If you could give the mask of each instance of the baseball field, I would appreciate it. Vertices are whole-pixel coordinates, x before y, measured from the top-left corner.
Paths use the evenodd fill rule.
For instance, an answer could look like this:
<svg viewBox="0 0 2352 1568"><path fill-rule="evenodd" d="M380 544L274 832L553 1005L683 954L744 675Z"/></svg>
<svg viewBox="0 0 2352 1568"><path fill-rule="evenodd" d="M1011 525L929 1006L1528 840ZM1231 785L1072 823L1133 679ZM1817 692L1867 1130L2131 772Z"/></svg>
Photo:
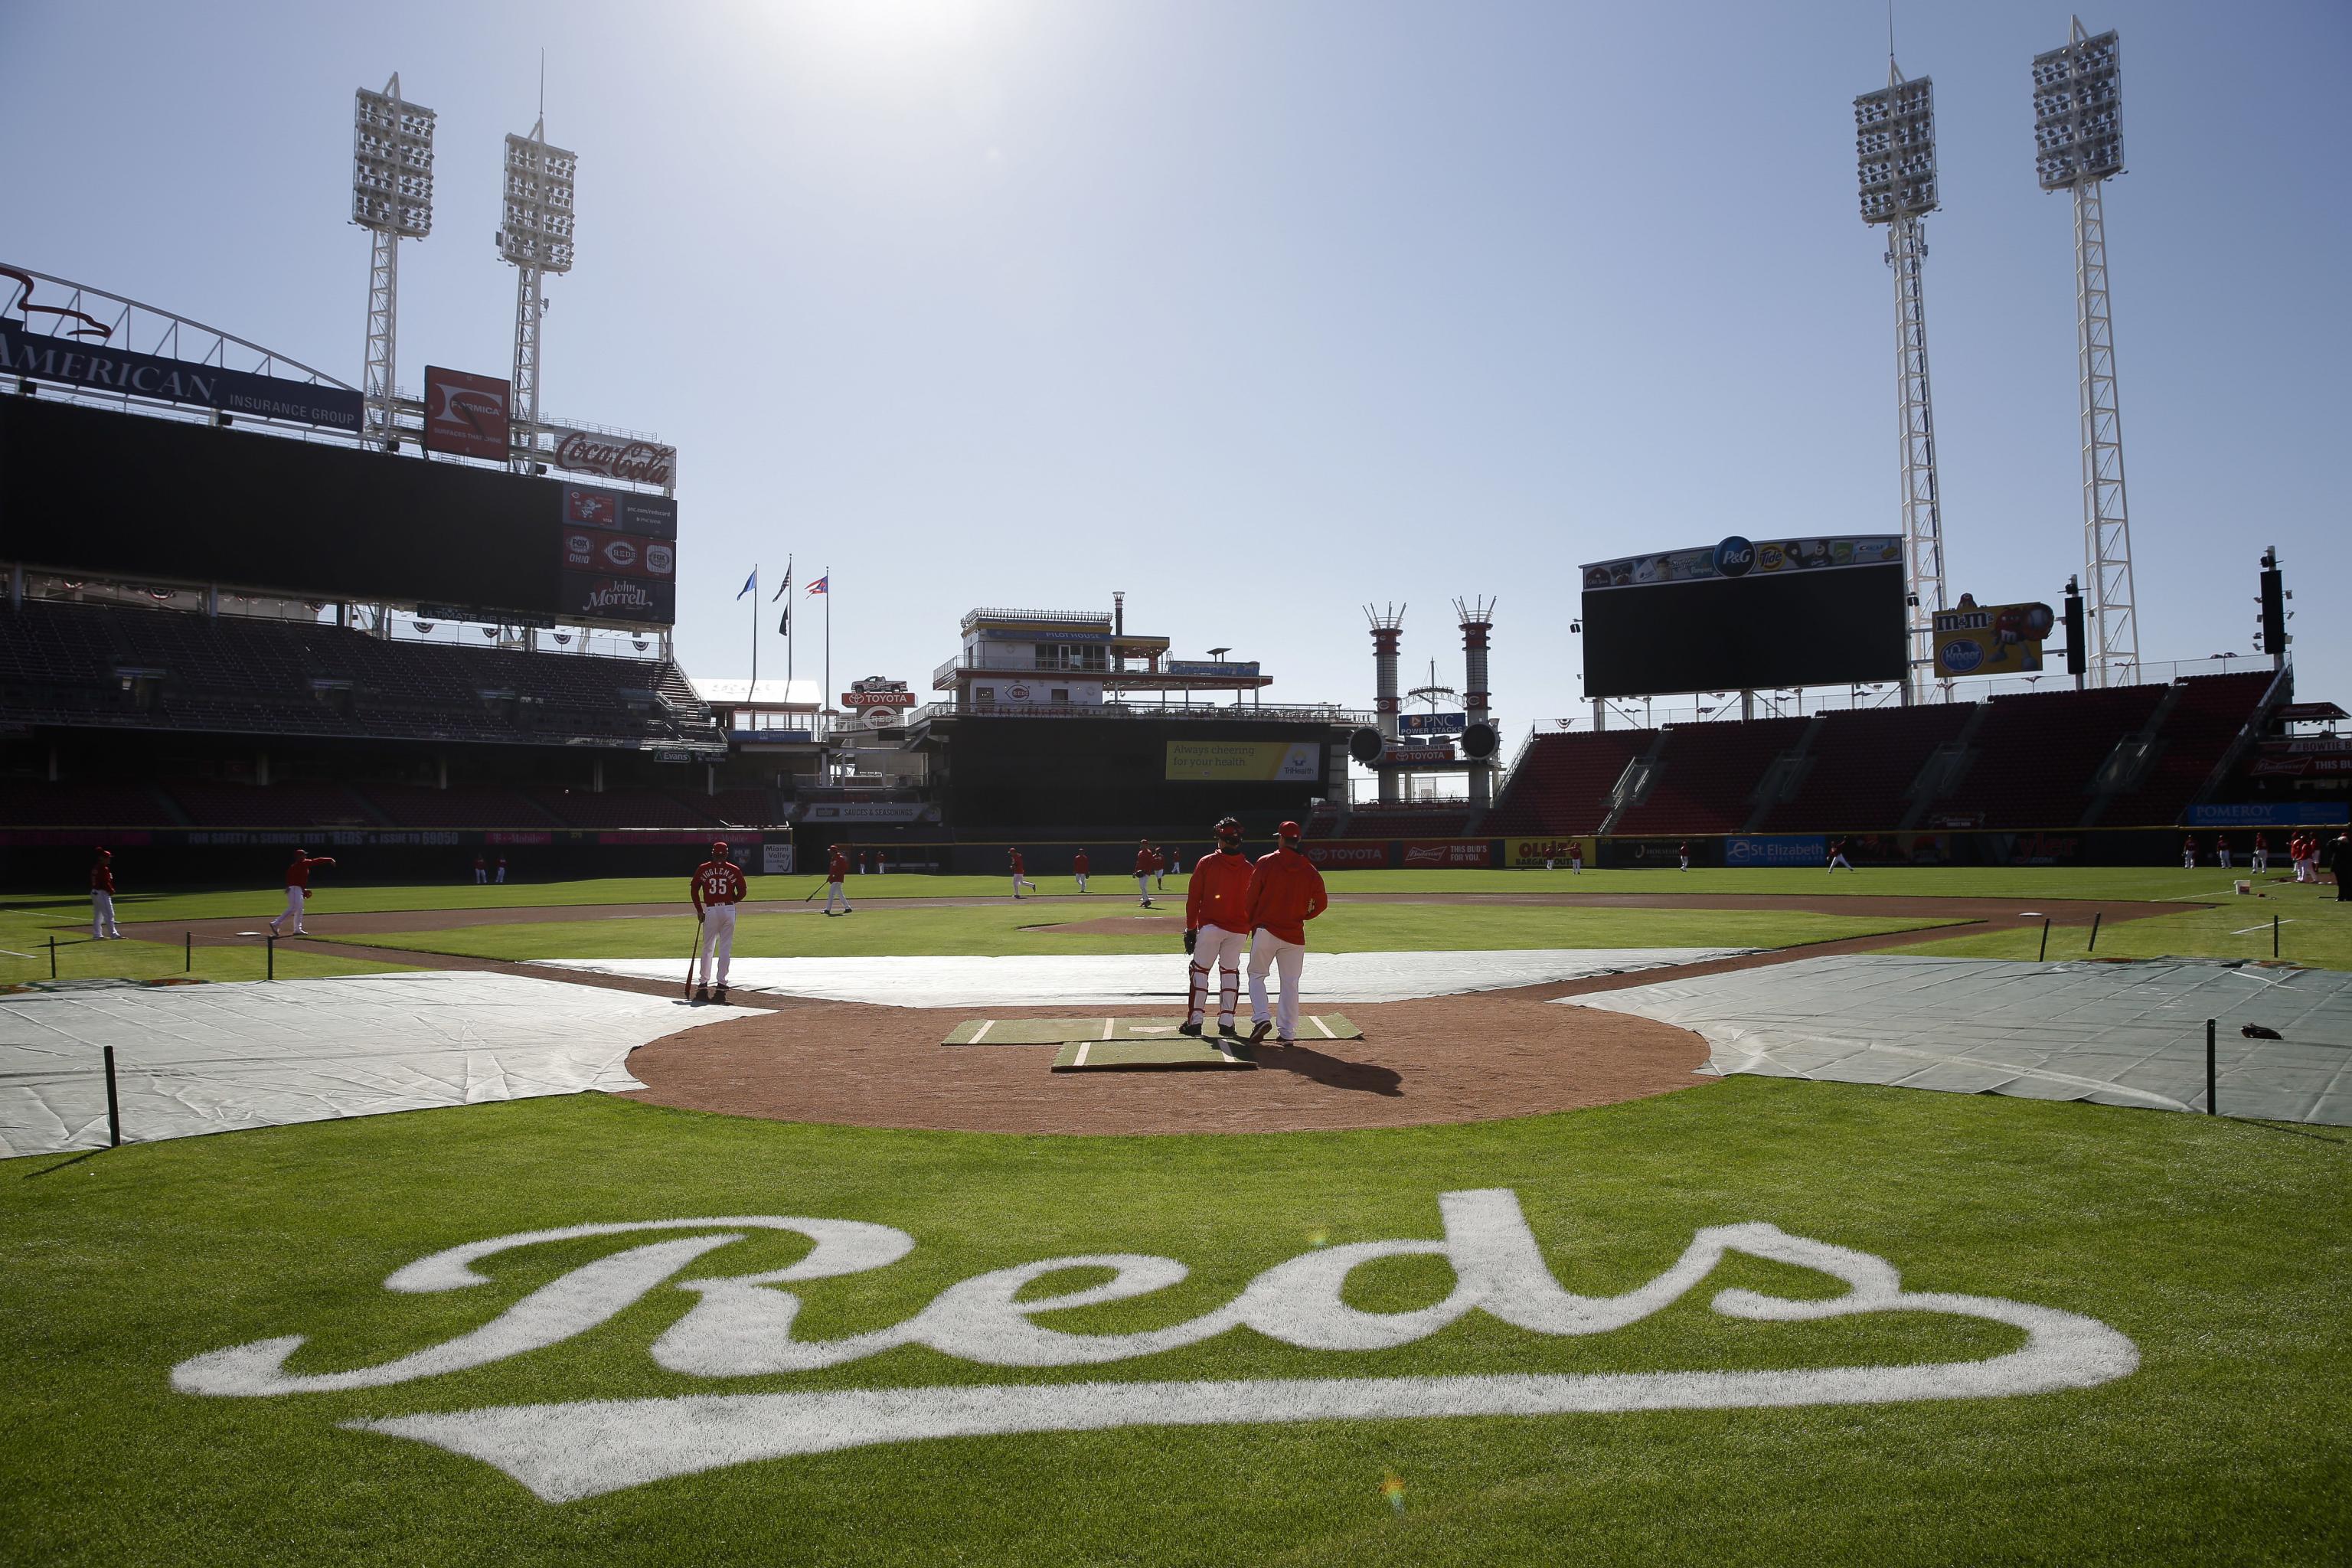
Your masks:
<svg viewBox="0 0 2352 1568"><path fill-rule="evenodd" d="M1060 1020L1126 1037L1181 1016L1181 880L1139 908L1131 881L1013 901L1000 879L852 878L853 916L823 917L807 878L756 878L740 925L738 1006L720 1015L680 996L692 933L683 879L616 879L547 887L320 886L310 939L259 943L274 899L248 890L124 895L127 941L82 945L87 906L65 898L0 897L0 997L13 1049L75 1034L63 1010L119 996L207 1013L261 996L325 1021L339 996L420 974L541 987L633 1009L646 1042L626 1058L628 1082L605 1092L535 1093L481 1068L440 1107L104 1146L104 1121L56 1128L56 1151L0 1161L0 1537L21 1562L234 1563L2279 1563L2352 1557L2352 1129L2063 1098L2049 1074L1993 1093L1711 1069L1730 1038L1608 1007L1719 983L1821 975L1790 989L1841 1004L1840 965L1970 958L1989 1049L2016 986L2218 974L2250 997L2232 1020L2226 1097L2266 1070L2234 1020L2279 1024L2305 1077L2352 1058L2277 1000L2352 968L2352 924L2329 887L2164 869L1341 873L1314 926L1307 1011L1362 1037L1262 1047L1254 1071L1054 1072L1051 1044L943 1043L976 1020ZM1104 989L1063 1004L971 1000L1064 969ZM1318 1004L1316 964L1389 984Z"/></svg>

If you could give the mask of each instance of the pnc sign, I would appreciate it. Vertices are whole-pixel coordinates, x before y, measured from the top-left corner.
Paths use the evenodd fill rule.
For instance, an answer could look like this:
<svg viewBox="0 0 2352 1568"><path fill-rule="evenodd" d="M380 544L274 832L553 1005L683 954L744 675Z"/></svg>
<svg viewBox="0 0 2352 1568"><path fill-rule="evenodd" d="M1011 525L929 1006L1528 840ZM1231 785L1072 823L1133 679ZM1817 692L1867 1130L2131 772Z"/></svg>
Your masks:
<svg viewBox="0 0 2352 1568"><path fill-rule="evenodd" d="M344 1428L419 1442L487 1463L552 1503L751 1462L941 1437L1168 1426L1878 1405L2025 1395L2095 1386L2133 1373L2140 1358L2133 1342L2099 1321L2058 1309L1980 1296L1908 1290L1885 1258L1754 1222L1705 1226L1654 1277L1619 1294L1584 1296L1567 1289L1532 1231L1512 1190L1498 1188L1439 1194L1437 1235L1323 1246L1272 1266L1210 1310L1125 1333L1074 1331L1061 1313L1171 1290L1191 1273L1180 1259L1123 1251L1058 1257L993 1269L949 1285L904 1321L827 1340L799 1337L802 1286L894 1267L916 1248L915 1237L889 1226L831 1217L755 1215L583 1224L456 1245L394 1270L383 1285L403 1297L492 1287L476 1265L529 1249L613 1237L616 1248L559 1275L441 1342L341 1370L289 1370L306 1338L296 1332L198 1354L173 1368L172 1384L181 1394L218 1398L300 1397L403 1387L508 1361L595 1332L644 1300L656 1304L633 1322L667 1321L648 1353L665 1373L719 1384L713 1391L447 1409L445 1396L420 1396L415 1411L343 1418ZM1879 1314L1938 1315L2000 1325L2011 1348L1978 1359L1738 1370L1412 1373L1394 1354L1480 1314L1528 1334L1558 1338L1604 1335L1643 1321L1697 1290L1712 1312L1741 1322L1790 1324ZM913 1347L993 1371L1106 1367L1244 1334L1313 1357L1303 1376L894 1384L728 1389L728 1382L824 1373ZM1370 1310L1347 1299L1357 1269L1402 1256L1442 1258L1454 1280L1444 1300L1411 1310ZM1807 1270L1843 1285L1837 1293L1780 1297L1742 1288L1702 1289L1731 1254ZM730 1274L704 1260L758 1233L791 1233L813 1245L789 1267ZM306 1369L345 1363L337 1347L301 1357ZM887 1363L903 1376L926 1363L901 1354Z"/></svg>

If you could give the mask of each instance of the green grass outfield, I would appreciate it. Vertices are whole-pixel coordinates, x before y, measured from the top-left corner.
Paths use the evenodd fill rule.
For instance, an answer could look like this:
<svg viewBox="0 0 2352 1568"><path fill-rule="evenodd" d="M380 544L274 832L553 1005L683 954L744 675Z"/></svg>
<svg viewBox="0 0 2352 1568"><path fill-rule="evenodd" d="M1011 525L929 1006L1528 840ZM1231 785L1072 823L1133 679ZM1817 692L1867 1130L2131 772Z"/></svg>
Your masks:
<svg viewBox="0 0 2352 1568"><path fill-rule="evenodd" d="M2352 969L2352 904L2338 903L2334 886L2261 881L2263 898L2233 897L2212 907L2104 925L2092 949L2089 927L2053 927L2046 954L2051 961L2095 956L2109 958L2205 957L2266 960L2273 956L2272 919L2279 918L2277 954L2286 961L2324 968ZM2039 928L1954 935L1890 951L1944 956L2032 960L2042 952Z"/></svg>
<svg viewBox="0 0 2352 1568"><path fill-rule="evenodd" d="M1325 952L1396 952L1518 949L1722 946L1770 948L1935 927L1933 919L1861 918L1799 912L1360 903L1336 905L1312 924L1312 944ZM1057 931L1038 927L1107 914L1146 916L1143 910L1007 903L953 908L908 908L871 903L847 917L754 912L739 915L733 951L738 957L1143 953L1179 951L1182 923L1178 910L1153 911L1164 933ZM452 927L437 931L352 934L341 939L354 943L498 959L683 957L695 939L690 915Z"/></svg>
<svg viewBox="0 0 2352 1568"><path fill-rule="evenodd" d="M1538 870L1331 871L1324 879L1334 894L1438 892L1705 893L2114 899L2223 899L2230 895L2230 875L2210 868L2189 871L2173 868L1894 868L1833 874L1809 868L1696 868L1693 870L1587 870L1582 876ZM345 865L316 875L313 909L321 913L686 901L688 864L675 876L595 879L504 885L370 882L356 854ZM276 888L142 890L125 868L126 890L116 901L122 921L167 921L248 915L264 921L283 907ZM950 897L1004 897L1011 891L1003 876L852 876L845 884L854 901ZM88 926L88 900L78 892L0 894L0 913L19 912L65 928ZM796 900L822 892L822 879L812 876L753 876L749 884L754 900ZM1134 899L1132 879L1107 874L1094 876L1088 900L1112 906ZM1067 877L1038 878L1042 893L1076 896ZM1165 898L1180 899L1188 879L1171 877Z"/></svg>
<svg viewBox="0 0 2352 1568"><path fill-rule="evenodd" d="M2343 1228L2352 1145L2338 1133L2079 1105L1746 1079L1613 1108L1499 1122L1354 1133L1092 1139L892 1132L730 1120L587 1095L281 1128L0 1164L0 1530L11 1563L85 1564L1295 1563L2308 1563L2342 1560L2352 1535L2352 1247ZM488 1287L418 1296L383 1289L393 1269L453 1244L582 1223L769 1214L877 1221L915 1237L913 1254L880 1270L803 1284L795 1338L824 1340L902 1321L945 1287L989 1269L1095 1251L1164 1254L1192 1266L1181 1284L1129 1300L1040 1316L1068 1332L1121 1332L1178 1322L1230 1300L1258 1271L1321 1245L1437 1235L1440 1192L1508 1186L1567 1289L1614 1294L1661 1273L1701 1226L1756 1220L1889 1260L1909 1288L2020 1300L2094 1317L2137 1342L2140 1370L2090 1390L1911 1405L1187 1427L947 1438L764 1461L551 1505L478 1462L337 1421L527 1402L940 1384L1815 1367L1989 1358L2022 1337L1997 1324L1919 1312L1764 1324L1709 1311L1715 1289L1833 1295L1825 1276L1738 1256L1656 1316L1605 1335L1549 1339L1477 1313L1402 1349L1312 1352L1242 1330L1139 1360L1054 1372L992 1368L909 1347L814 1373L700 1379L662 1371L647 1350L698 1298L665 1287L578 1338L489 1365L377 1390L232 1400L174 1394L170 1370L186 1357L280 1334L307 1334L295 1372L373 1364L472 1330L558 1274L620 1249L617 1238L544 1246L489 1261ZM1358 1268L1346 1299L1367 1311L1409 1310L1451 1289L1440 1260L1412 1257ZM764 1235L704 1257L689 1278L782 1268L807 1244ZM1073 1289L1100 1274L1062 1275L1025 1298Z"/></svg>
<svg viewBox="0 0 2352 1568"><path fill-rule="evenodd" d="M204 982L262 980L269 965L264 946L196 946L191 952L177 942L163 943L125 939L93 942L87 902L79 905L79 921L44 908L0 905L0 987L51 979L49 941L57 940L57 979L120 978L141 980L191 978ZM305 952L288 945L277 952L275 974L287 979L389 971L399 966L321 952ZM118 923L134 917L118 911Z"/></svg>

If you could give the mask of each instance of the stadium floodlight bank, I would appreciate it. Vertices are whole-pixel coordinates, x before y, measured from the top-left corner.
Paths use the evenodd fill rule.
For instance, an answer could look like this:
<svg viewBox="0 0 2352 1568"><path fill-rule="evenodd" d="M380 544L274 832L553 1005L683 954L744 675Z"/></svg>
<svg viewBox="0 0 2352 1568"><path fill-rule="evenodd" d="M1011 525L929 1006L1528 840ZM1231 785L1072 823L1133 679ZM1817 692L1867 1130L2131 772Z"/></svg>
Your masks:
<svg viewBox="0 0 2352 1568"><path fill-rule="evenodd" d="M396 72L381 93L360 88L355 99L352 222L371 233L372 245L363 392L366 435L382 442L394 438L398 241L428 237L432 221L434 110L403 100Z"/></svg>
<svg viewBox="0 0 2352 1568"><path fill-rule="evenodd" d="M2075 17L2068 44L2035 56L2032 67L2037 178L2044 192L2071 191L2074 196L2078 332L2077 340L2086 576L2091 593L2089 671L2093 685L2132 683L2138 661L2136 609L2105 237L2102 184L2125 170L2120 120L2120 47L2116 30L2091 36Z"/></svg>
<svg viewBox="0 0 2352 1568"><path fill-rule="evenodd" d="M569 273L574 258L574 199L577 154L545 142L543 112L530 136L506 135L503 223L494 238L501 258L518 268L512 387L520 441L514 466L517 472L532 472L540 444L539 397L544 275Z"/></svg>
<svg viewBox="0 0 2352 1568"><path fill-rule="evenodd" d="M1866 224L1888 226L1886 261L1894 275L1895 294L1897 396L1907 640L1905 695L1934 660L1933 616L1947 605L1923 282L1926 245L1922 217L1939 205L1932 78L1905 80L1890 54L1888 86L1854 99L1860 214Z"/></svg>

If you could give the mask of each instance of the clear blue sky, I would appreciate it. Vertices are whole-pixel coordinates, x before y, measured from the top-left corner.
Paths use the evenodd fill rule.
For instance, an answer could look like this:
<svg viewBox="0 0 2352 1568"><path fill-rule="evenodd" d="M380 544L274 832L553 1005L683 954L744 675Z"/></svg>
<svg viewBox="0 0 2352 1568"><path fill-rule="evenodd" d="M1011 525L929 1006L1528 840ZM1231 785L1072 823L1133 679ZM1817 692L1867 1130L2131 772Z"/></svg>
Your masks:
<svg viewBox="0 0 2352 1568"><path fill-rule="evenodd" d="M681 657L698 675L744 674L749 615L732 597L751 565L834 574L835 680L877 672L925 683L973 603L1087 608L1128 589L1130 626L1265 660L1278 698L1370 702L1364 601L1407 600L1405 668L1460 679L1452 595L1498 594L1494 688L1507 729L1578 710L1577 562L1720 538L1898 527L1889 273L1855 210L1849 100L1885 79L1881 4L1600 5L845 0L826 5L109 5L16 1L1 8L0 257L161 304L359 380L367 244L347 223L351 92L389 75L439 114L436 233L403 252L400 376L415 386L427 362L506 373L513 277L493 256L501 133L530 129L544 46L551 140L580 152L578 268L551 285L544 407L660 434L681 447ZM2087 13L2124 32L2127 163L2106 204L2145 658L2250 648L2256 555L2276 542L2288 560L2305 693L2352 700L2352 640L2326 590L2346 575L2347 139L2352 7L2169 1ZM2027 62L2066 37L2064 6L1972 1L1898 7L1900 63L1937 80L1945 209L1930 219L1927 291L1952 591L2054 599L2082 558L2070 208L2033 183Z"/></svg>

